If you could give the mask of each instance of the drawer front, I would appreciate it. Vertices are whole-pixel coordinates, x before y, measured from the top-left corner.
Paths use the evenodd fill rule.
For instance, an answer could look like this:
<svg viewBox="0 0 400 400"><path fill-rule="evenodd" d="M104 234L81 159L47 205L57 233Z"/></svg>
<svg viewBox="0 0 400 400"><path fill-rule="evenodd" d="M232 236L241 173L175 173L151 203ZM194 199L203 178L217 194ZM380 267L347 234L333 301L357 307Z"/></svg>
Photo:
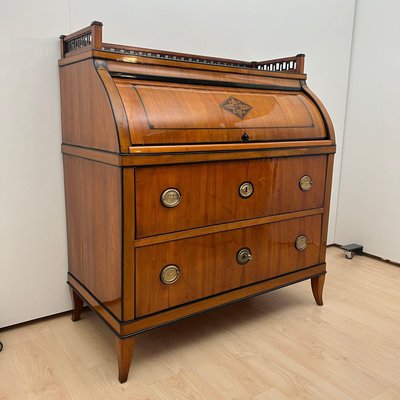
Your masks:
<svg viewBox="0 0 400 400"><path fill-rule="evenodd" d="M321 228L322 215L312 216L267 224L159 244L136 249L136 316L139 317L209 296L317 264L319 263ZM252 259L248 260L248 252Z"/></svg>
<svg viewBox="0 0 400 400"><path fill-rule="evenodd" d="M222 162L170 166L138 168L136 172L136 237L140 238L160 234L221 223L243 220L277 214L322 207L323 203L327 157L323 155L319 156L295 157ZM312 184L309 190L301 190L300 181L304 176L310 176ZM303 189L307 189L309 181L303 181ZM163 192L166 204L162 203ZM252 189L247 184L252 184Z"/></svg>

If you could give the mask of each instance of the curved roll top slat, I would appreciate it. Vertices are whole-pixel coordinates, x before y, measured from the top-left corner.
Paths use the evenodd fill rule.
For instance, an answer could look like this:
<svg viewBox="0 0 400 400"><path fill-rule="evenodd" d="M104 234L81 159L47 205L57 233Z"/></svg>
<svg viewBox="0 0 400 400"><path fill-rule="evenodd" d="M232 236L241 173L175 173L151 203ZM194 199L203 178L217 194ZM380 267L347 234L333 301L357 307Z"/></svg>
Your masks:
<svg viewBox="0 0 400 400"><path fill-rule="evenodd" d="M246 141L275 141L321 139L326 137L324 122L317 108L307 95L299 91L278 91L256 90L206 86L195 86L141 81L120 78L114 80L123 101L129 124L132 144L208 143L239 142L244 141L243 134Z"/></svg>

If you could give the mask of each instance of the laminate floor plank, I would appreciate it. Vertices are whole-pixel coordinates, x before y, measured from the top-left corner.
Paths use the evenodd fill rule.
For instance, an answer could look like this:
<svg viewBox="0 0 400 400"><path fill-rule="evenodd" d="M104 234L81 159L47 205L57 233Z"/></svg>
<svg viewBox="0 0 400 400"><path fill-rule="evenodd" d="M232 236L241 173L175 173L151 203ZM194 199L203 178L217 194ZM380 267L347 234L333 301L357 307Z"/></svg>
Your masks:
<svg viewBox="0 0 400 400"><path fill-rule="evenodd" d="M54 335L54 333L50 327L51 321L57 319L57 317L53 318L49 318L32 322L30 323L18 325L14 328L8 329L1 331L1 341L8 346L22 343L31 341L35 339L41 338ZM65 321L63 318L63 322L65 326Z"/></svg>
<svg viewBox="0 0 400 400"><path fill-rule="evenodd" d="M400 400L400 267L367 257L356 256L348 261L338 248L329 248L327 253L328 269L324 292L324 307L318 307L314 302L309 281L301 283L208 312L137 336L137 342L128 381L122 385L117 381L117 365L113 335L92 311L84 311L82 320L72 323L67 314L0 331L0 337L6 347L0 355L0 400L72 399L77 400L169 400L173 399L250 400Z"/></svg>
<svg viewBox="0 0 400 400"><path fill-rule="evenodd" d="M0 354L0 400L28 400L25 392L21 385L17 371L14 367L11 354L14 350L14 347L7 344L7 345Z"/></svg>
<svg viewBox="0 0 400 400"><path fill-rule="evenodd" d="M259 394L252 399L253 400L291 400L276 389L274 388L272 389L267 391Z"/></svg>
<svg viewBox="0 0 400 400"><path fill-rule="evenodd" d="M189 399L198 400L222 400L226 399L198 374L191 370L187 370L167 378L152 385L152 388L159 394L159 398L165 400L185 400Z"/></svg>
<svg viewBox="0 0 400 400"><path fill-rule="evenodd" d="M385 391L370 399L371 400L399 400L400 398L400 387L398 386L392 386L388 388Z"/></svg>
<svg viewBox="0 0 400 400"><path fill-rule="evenodd" d="M58 399L95 400L90 394L87 388L60 345L56 337L53 335L14 345L14 351L11 352L11 359L17 372L19 380L29 400L43 399Z"/></svg>
<svg viewBox="0 0 400 400"><path fill-rule="evenodd" d="M106 363L89 369L81 373L82 378L94 399L99 400L159 400L160 398L156 392L152 388L149 384L138 379L136 374L134 374L132 370L127 382L121 385L116 377L117 377L117 367L110 363ZM147 373L151 376L151 370Z"/></svg>
<svg viewBox="0 0 400 400"><path fill-rule="evenodd" d="M49 326L58 340L63 350L76 370L79 372L95 367L102 363L110 361L115 361L115 355L114 336L109 329L104 329L104 323L92 312L86 309L82 314L81 320L75 322L67 321L63 318L55 318L49 321Z"/></svg>
<svg viewBox="0 0 400 400"><path fill-rule="evenodd" d="M168 338L172 346L171 351L175 352L181 360L192 367L194 371L225 399L229 398L234 394L233 399L250 399L259 393L271 387L266 384L265 375L256 371L249 371L242 362L219 346L217 339L221 333L217 332L211 335L211 341L203 332L208 329L199 329L197 322L193 319L193 326L185 325L179 334ZM183 331L185 338L190 338L191 348L186 344L180 345L180 335Z"/></svg>

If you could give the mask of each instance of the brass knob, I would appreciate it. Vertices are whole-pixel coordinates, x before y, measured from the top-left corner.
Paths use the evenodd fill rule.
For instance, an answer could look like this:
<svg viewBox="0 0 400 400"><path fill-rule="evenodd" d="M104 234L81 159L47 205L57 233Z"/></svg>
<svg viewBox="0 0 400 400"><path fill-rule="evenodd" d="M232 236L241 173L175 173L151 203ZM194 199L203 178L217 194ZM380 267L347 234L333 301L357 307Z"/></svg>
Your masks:
<svg viewBox="0 0 400 400"><path fill-rule="evenodd" d="M313 184L311 177L308 175L304 175L299 181L299 185L302 191L306 191L310 190Z"/></svg>
<svg viewBox="0 0 400 400"><path fill-rule="evenodd" d="M160 274L160 278L162 282L163 283L168 285L174 283L179 279L180 275L180 270L176 265L170 264L172 265L168 265L163 268Z"/></svg>
<svg viewBox="0 0 400 400"><path fill-rule="evenodd" d="M176 207L180 202L181 200L181 195L179 191L177 189L173 188L168 188L162 193L161 197L161 201L164 206L170 208Z"/></svg>
<svg viewBox="0 0 400 400"><path fill-rule="evenodd" d="M253 258L251 251L249 248L241 248L237 253L237 262L241 265L245 264L252 260Z"/></svg>
<svg viewBox="0 0 400 400"><path fill-rule="evenodd" d="M251 182L245 182L241 184L239 188L239 193L242 198L246 198L250 197L253 193L254 190L253 185Z"/></svg>
<svg viewBox="0 0 400 400"><path fill-rule="evenodd" d="M295 246L297 250L302 251L306 249L308 245L308 238L304 235L300 235L296 238L295 242Z"/></svg>

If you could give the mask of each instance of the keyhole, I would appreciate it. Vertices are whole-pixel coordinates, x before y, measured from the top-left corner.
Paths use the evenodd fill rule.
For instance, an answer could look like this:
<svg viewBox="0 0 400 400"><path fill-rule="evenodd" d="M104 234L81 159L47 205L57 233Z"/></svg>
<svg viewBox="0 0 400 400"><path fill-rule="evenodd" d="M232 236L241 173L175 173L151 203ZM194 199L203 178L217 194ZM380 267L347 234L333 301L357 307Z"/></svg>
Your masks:
<svg viewBox="0 0 400 400"><path fill-rule="evenodd" d="M250 140L250 136L245 132L242 136L242 138L241 136L242 141L247 142Z"/></svg>

